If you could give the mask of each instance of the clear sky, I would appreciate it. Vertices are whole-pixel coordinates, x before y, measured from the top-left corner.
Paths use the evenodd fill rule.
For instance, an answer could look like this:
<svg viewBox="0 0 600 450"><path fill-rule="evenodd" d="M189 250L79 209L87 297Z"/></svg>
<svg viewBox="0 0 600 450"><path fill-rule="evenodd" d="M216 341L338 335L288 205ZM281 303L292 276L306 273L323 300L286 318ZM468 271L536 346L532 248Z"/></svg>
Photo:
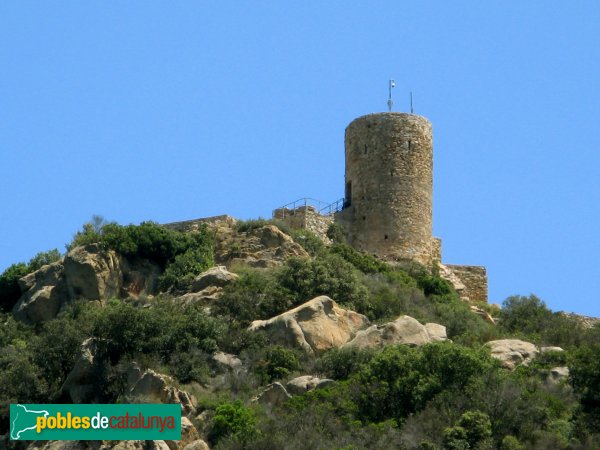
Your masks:
<svg viewBox="0 0 600 450"><path fill-rule="evenodd" d="M0 7L0 271L43 250L63 247L94 213L123 224L145 221L168 222L227 213L239 218L269 217L273 208L305 196L332 201L344 196L344 128L357 116L386 110L388 79L395 78L395 111L408 111L410 90L414 96L415 113L428 117L434 127L434 234L443 239L444 262L487 266L491 301L501 303L508 295L535 293L553 309L600 316L600 211L600 3L596 1L264 1L46 1L1 1Z"/></svg>

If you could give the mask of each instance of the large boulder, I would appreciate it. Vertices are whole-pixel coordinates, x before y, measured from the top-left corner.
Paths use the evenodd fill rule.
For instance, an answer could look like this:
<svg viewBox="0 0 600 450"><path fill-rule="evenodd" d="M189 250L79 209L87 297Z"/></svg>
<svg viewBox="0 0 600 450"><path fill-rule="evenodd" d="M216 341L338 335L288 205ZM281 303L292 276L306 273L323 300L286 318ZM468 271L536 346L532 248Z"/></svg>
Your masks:
<svg viewBox="0 0 600 450"><path fill-rule="evenodd" d="M183 413L188 414L195 409L196 405L195 398L185 391L180 390L173 386L174 382L169 376L160 374L148 368L133 385L128 394L135 399L146 402L161 403L177 403L181 404Z"/></svg>
<svg viewBox="0 0 600 450"><path fill-rule="evenodd" d="M123 268L125 263L122 257L112 250L102 250L98 244L92 244L85 246L80 246L73 249L66 255L64 262L64 268L70 299L105 300L120 296L123 285Z"/></svg>
<svg viewBox="0 0 600 450"><path fill-rule="evenodd" d="M81 345L75 364L65 380L61 389L70 398L73 403L96 403L100 401L98 389L98 383L104 377L108 362L108 358L103 348L102 341L96 338L88 338Z"/></svg>
<svg viewBox="0 0 600 450"><path fill-rule="evenodd" d="M412 346L420 346L431 342L447 340L445 327L441 325L432 323L423 325L410 316L404 315L391 322L386 323L382 325L374 325L364 330L359 331L353 339L344 345L344 347L371 348L381 348L388 345L402 344Z"/></svg>
<svg viewBox="0 0 600 450"><path fill-rule="evenodd" d="M485 345L491 349L491 356L499 360L505 368L512 370L519 365L523 364L526 365L535 357L539 354L539 350L534 344L524 341L516 339L504 339L487 342Z"/></svg>
<svg viewBox="0 0 600 450"><path fill-rule="evenodd" d="M253 321L249 329L253 331L263 331L268 335L271 342L277 344L294 347L299 347L308 353L315 353L322 352L335 347L339 347L350 340L357 331L369 323L368 319L364 315L339 307L336 302L326 296L319 296L291 310L270 319Z"/></svg>
<svg viewBox="0 0 600 450"><path fill-rule="evenodd" d="M67 287L64 281L64 267L62 262L56 262L51 264L43 266L38 270L24 277L19 280L19 285L23 294L13 308L13 314L16 319L27 323L36 324L52 319L57 315L64 303L68 301L68 294Z"/></svg>
<svg viewBox="0 0 600 450"><path fill-rule="evenodd" d="M287 382L286 387L287 392L293 395L300 395L310 390L319 389L332 384L335 380L327 379L321 379L315 376L309 375L297 377Z"/></svg>
<svg viewBox="0 0 600 450"><path fill-rule="evenodd" d="M219 366L229 371L236 373L243 369L243 364L240 358L235 355L219 351L214 353L212 357L213 361Z"/></svg>
<svg viewBox="0 0 600 450"><path fill-rule="evenodd" d="M192 284L192 292L199 292L208 287L219 287L221 288L233 282L239 278L238 275L227 270L225 266L216 266L198 275L194 280Z"/></svg>

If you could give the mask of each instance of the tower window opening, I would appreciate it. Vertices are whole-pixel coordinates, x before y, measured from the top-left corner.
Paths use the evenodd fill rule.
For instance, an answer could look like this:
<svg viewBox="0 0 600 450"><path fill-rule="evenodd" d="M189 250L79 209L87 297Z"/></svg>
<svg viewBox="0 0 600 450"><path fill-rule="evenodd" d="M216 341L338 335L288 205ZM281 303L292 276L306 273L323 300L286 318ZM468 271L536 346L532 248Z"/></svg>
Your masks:
<svg viewBox="0 0 600 450"><path fill-rule="evenodd" d="M364 153L365 155L368 154L368 147L365 143L364 149Z"/></svg>
<svg viewBox="0 0 600 450"><path fill-rule="evenodd" d="M388 235L385 235L384 238L386 241L388 239Z"/></svg>
<svg viewBox="0 0 600 450"><path fill-rule="evenodd" d="M411 148L411 145L412 143L410 139L407 144L408 149L410 152Z"/></svg>
<svg viewBox="0 0 600 450"><path fill-rule="evenodd" d="M352 202L352 182L350 181L349 180L346 184L345 190L344 207L348 207L351 206Z"/></svg>

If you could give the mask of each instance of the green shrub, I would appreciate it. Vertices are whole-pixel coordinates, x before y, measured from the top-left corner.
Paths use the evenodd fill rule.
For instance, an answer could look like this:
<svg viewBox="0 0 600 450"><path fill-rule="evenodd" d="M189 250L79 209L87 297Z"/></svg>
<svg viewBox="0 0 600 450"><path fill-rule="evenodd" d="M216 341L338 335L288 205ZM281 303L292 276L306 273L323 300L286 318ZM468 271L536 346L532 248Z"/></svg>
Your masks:
<svg viewBox="0 0 600 450"><path fill-rule="evenodd" d="M291 230L290 234L294 241L299 244L313 257L323 250L324 244L322 240L314 233L308 230L301 229L303 230Z"/></svg>
<svg viewBox="0 0 600 450"><path fill-rule="evenodd" d="M376 353L376 350L368 348L363 349L354 347L333 349L323 354L317 362L317 370L326 377L338 380L344 380L357 373L370 362Z"/></svg>
<svg viewBox="0 0 600 450"><path fill-rule="evenodd" d="M572 386L579 399L582 420L589 431L600 430L600 345L596 344L591 346L578 349L573 354L569 365L570 373L569 377Z"/></svg>
<svg viewBox="0 0 600 450"><path fill-rule="evenodd" d="M277 280L282 287L293 294L295 298L294 304L299 304L320 295L326 295L338 302L350 305L361 300L366 294L366 290L360 283L352 265L336 254L325 254L313 259L289 258L283 268L278 274Z"/></svg>
<svg viewBox="0 0 600 450"><path fill-rule="evenodd" d="M525 446L519 442L519 440L515 437L511 435L506 435L502 440L500 446L500 450L524 450Z"/></svg>
<svg viewBox="0 0 600 450"><path fill-rule="evenodd" d="M205 248L193 248L188 250L184 253L178 255L169 263L164 272L159 279L159 287L162 291L166 291L173 287L176 291L184 291L188 289L196 276L214 265L212 249Z"/></svg>
<svg viewBox="0 0 600 450"><path fill-rule="evenodd" d="M467 431L463 427L457 426L445 428L443 435L443 446L444 450L468 450L471 448L468 441Z"/></svg>
<svg viewBox="0 0 600 450"><path fill-rule="evenodd" d="M347 240L346 233L340 225L336 223L332 223L328 228L326 234L329 239L335 244L345 244Z"/></svg>
<svg viewBox="0 0 600 450"><path fill-rule="evenodd" d="M248 232L262 227L270 224L269 220L262 218L241 221L243 220L236 221L235 228L238 233L244 232Z"/></svg>
<svg viewBox="0 0 600 450"><path fill-rule="evenodd" d="M373 256L367 254L356 250L348 244L337 243L330 246L330 252L340 256L345 260L351 264L357 269L366 274L375 273L387 273L392 270L389 265Z"/></svg>
<svg viewBox="0 0 600 450"><path fill-rule="evenodd" d="M240 277L237 281L226 286L221 297L215 306L215 313L225 317L231 322L237 322L242 327L246 327L253 321L259 319L267 319L287 310L292 306L294 299L293 293L278 284L276 272L256 269L247 269L239 273Z"/></svg>
<svg viewBox="0 0 600 450"><path fill-rule="evenodd" d="M392 419L400 423L409 415L424 408L429 401L442 392L453 389L463 390L473 378L478 377L496 366L489 355L482 351L476 351L448 343L434 343L415 349L404 346L394 346L386 347L377 355L352 379L357 385L358 394L356 400L359 407L359 414L363 420L379 422Z"/></svg>
<svg viewBox="0 0 600 450"><path fill-rule="evenodd" d="M454 293L454 290L452 286L448 281L443 279L440 276L433 274L434 275L424 274L417 278L418 285L423 291L426 296L430 296L434 295L441 296L445 296Z"/></svg>
<svg viewBox="0 0 600 450"><path fill-rule="evenodd" d="M89 335L91 324L78 322L69 317L62 316L56 319L45 322L38 334L30 340L29 345L33 361L38 368L39 372L47 382L51 395L57 395L66 377L73 367L82 343Z"/></svg>
<svg viewBox="0 0 600 450"><path fill-rule="evenodd" d="M29 261L28 265L28 269L29 273L36 271L45 265L51 264L61 260L62 256L58 249L53 249L46 252L41 252L37 254Z"/></svg>
<svg viewBox="0 0 600 450"><path fill-rule="evenodd" d="M114 364L124 356L133 357L139 354L157 355L164 363L168 362L171 355L176 352L185 352L195 349L210 353L217 349L217 342L222 339L225 332L225 326L220 320L209 316L197 305L181 307L168 300L158 301L150 308L139 308L124 302L116 300L108 303L106 307L96 310L91 334L105 341Z"/></svg>
<svg viewBox="0 0 600 450"><path fill-rule="evenodd" d="M213 418L211 430L209 434L210 441L214 444L226 436L232 436L241 441L251 440L257 433L255 412L251 409L243 406L241 402L237 401L232 403L223 403L217 407Z"/></svg>
<svg viewBox="0 0 600 450"><path fill-rule="evenodd" d="M210 377L210 370L208 362L209 354L192 348L190 351L182 352L176 352L170 355L168 364L170 373L181 383L192 383L190 382L206 383Z"/></svg>
<svg viewBox="0 0 600 450"><path fill-rule="evenodd" d="M466 431L466 439L469 444L469 448L477 449L491 448L492 427L490 419L488 415L480 411L466 411L460 418L457 425Z"/></svg>
<svg viewBox="0 0 600 450"><path fill-rule="evenodd" d="M293 350L276 345L265 348L263 352L263 357L259 360L254 369L255 373L264 385L286 377L291 373L300 369L301 367L299 358Z"/></svg>
<svg viewBox="0 0 600 450"><path fill-rule="evenodd" d="M517 333L522 333L530 335L539 334L541 327L551 321L552 313L546 306L544 302L534 295L528 297L520 296L512 296L508 298L503 302L500 314L500 326L508 332Z"/></svg>

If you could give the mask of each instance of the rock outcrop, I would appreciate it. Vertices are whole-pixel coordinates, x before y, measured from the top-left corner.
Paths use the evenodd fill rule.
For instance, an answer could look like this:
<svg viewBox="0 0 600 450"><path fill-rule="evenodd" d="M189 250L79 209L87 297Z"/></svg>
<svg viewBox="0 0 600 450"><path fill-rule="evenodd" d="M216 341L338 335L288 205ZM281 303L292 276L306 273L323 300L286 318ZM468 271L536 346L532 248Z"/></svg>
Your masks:
<svg viewBox="0 0 600 450"><path fill-rule="evenodd" d="M173 381L170 377L158 373L148 368L133 385L129 393L130 396L138 400L142 400L157 403L180 403L182 407L182 413L188 414L194 410L196 406L196 402L193 396L186 392L178 389L173 386Z"/></svg>
<svg viewBox="0 0 600 450"><path fill-rule="evenodd" d="M317 377L310 375L303 376L297 377L287 382L286 387L287 392L293 395L300 395L310 390L323 388L330 385L336 381L329 379L321 379Z"/></svg>
<svg viewBox="0 0 600 450"><path fill-rule="evenodd" d="M104 375L104 370L108 362L101 345L101 341L95 338L88 338L82 344L77 358L72 370L67 376L61 390L70 398L73 403L96 403L100 401L98 389L98 384Z"/></svg>
<svg viewBox="0 0 600 450"><path fill-rule="evenodd" d="M518 366L522 364L527 365L535 357L539 354L539 350L534 344L524 341L516 339L504 339L487 342L485 345L491 349L491 356L499 360L506 369L513 370Z"/></svg>
<svg viewBox="0 0 600 450"><path fill-rule="evenodd" d="M66 255L64 262L64 268L70 299L103 300L119 296L123 287L123 271L124 261L122 257L112 250L103 250L95 244L80 246L73 249Z"/></svg>
<svg viewBox="0 0 600 450"><path fill-rule="evenodd" d="M404 315L391 322L386 323L382 325L373 325L364 330L358 331L353 339L344 345L344 347L373 348L381 348L388 345L402 344L412 346L420 346L428 343L447 340L446 332L446 328L442 325L430 323L423 325L410 316Z"/></svg>
<svg viewBox="0 0 600 450"><path fill-rule="evenodd" d="M20 299L15 305L13 309L13 314L16 319L27 323L36 324L56 317L61 307L69 299L67 286L64 277L64 267L62 262L56 262L51 264L43 266L38 270L20 279L19 284L20 288L23 293Z"/></svg>
<svg viewBox="0 0 600 450"><path fill-rule="evenodd" d="M233 227L228 230L221 229L221 234L217 236L217 244L215 250L215 261L228 267L239 264L262 268L280 265L288 258L293 256L302 257L309 257L308 253L288 235L274 225L265 225L260 227L241 232L236 231Z"/></svg>
<svg viewBox="0 0 600 450"><path fill-rule="evenodd" d="M364 315L339 307L336 302L326 296L319 296L291 310L270 319L253 321L249 329L253 331L265 331L272 343L293 347L299 347L308 353L316 353L340 346L349 341L357 331L369 323L368 319Z"/></svg>
<svg viewBox="0 0 600 450"><path fill-rule="evenodd" d="M199 292L209 287L217 287L221 288L237 280L240 276L227 270L225 266L215 266L200 274L195 278L192 284L192 292Z"/></svg>
<svg viewBox="0 0 600 450"><path fill-rule="evenodd" d="M169 450L182 450L189 444L199 441L200 437L198 432L195 427L192 423L187 417L183 416L181 419L181 439L176 441L172 440L165 441L166 445L168 446Z"/></svg>

